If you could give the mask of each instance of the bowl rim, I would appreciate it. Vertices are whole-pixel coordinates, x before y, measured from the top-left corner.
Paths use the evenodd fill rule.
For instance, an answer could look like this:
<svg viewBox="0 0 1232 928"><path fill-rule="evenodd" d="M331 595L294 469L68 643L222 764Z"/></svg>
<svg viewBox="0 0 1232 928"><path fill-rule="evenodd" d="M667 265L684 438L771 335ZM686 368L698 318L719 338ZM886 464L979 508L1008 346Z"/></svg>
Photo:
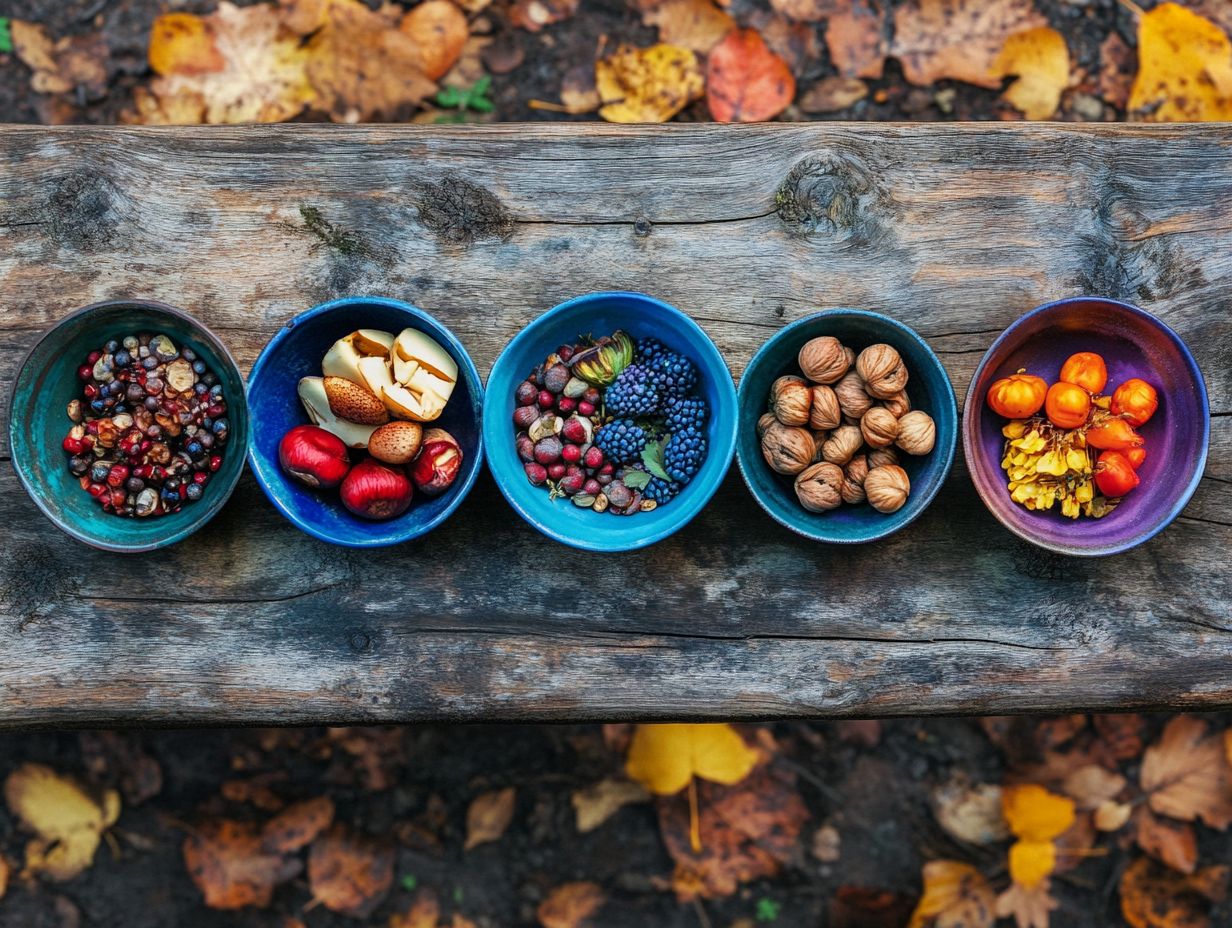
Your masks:
<svg viewBox="0 0 1232 928"><path fill-rule="evenodd" d="M488 377L489 384L496 371L513 364L514 354L559 315L581 305L611 299L627 299L648 304L677 318L693 335L727 376L716 385L722 401L731 404L733 411L731 427L718 436L719 440L708 451L707 464L715 454L720 460L720 468L710 486L688 507L681 507L672 521L627 543L614 544L564 533L546 522L542 523L522 506L514 493L489 460L489 468L500 493L522 519L548 538L575 549L601 553L618 553L642 549L665 539L686 526L707 506L725 479L734 456L739 416L739 408L735 385L729 365L713 340L692 317L677 307L644 292L625 290L601 290L574 296L540 313L511 338L495 359ZM485 393L483 430L503 428L507 423L504 417L489 415L488 403L497 401ZM592 536L601 540L605 536L601 531ZM494 440L498 437L494 432L486 437Z"/></svg>
<svg viewBox="0 0 1232 928"><path fill-rule="evenodd" d="M388 538L366 540L340 539L302 519L272 493L257 457L255 442L248 443L247 459L255 481L275 509L294 526L314 538L337 546L357 549L380 548L412 541L435 529L453 514L476 483L485 461L482 411L485 398L485 389L473 360L463 344L452 331L431 313L406 301L390 297L361 295L339 297L304 310L289 318L266 342L250 370L246 385L246 397L251 393L253 381L259 376L273 355L298 324L342 308L353 308L359 305L378 305L401 312L444 334L446 342L461 360L460 368L478 402L480 422L476 431L475 465L452 491L448 503L437 515L420 525L412 525Z"/></svg>
<svg viewBox="0 0 1232 928"><path fill-rule="evenodd" d="M851 546L879 541L905 528L921 516L932 503L951 473L956 452L958 425L957 421L958 411L956 396L947 370L923 337L907 324L877 311L846 307L833 307L815 311L783 327L764 342L750 360L741 379L738 394L741 412L749 396L747 372L764 357L771 347L795 331L819 320L845 317L886 325L918 344L941 377L944 387L944 399L953 410L956 420L955 427L944 447L935 446L932 455L941 451L944 457L939 475L925 489L918 509L901 523L878 528L869 535L856 538L837 538L823 532L809 530L785 520L766 503L755 487L748 469L765 463L759 458L753 462L747 462L738 444L737 463L750 494L758 504L774 521L805 538L822 543Z"/></svg>
<svg viewBox="0 0 1232 928"><path fill-rule="evenodd" d="M14 414L17 398L17 386L31 360L40 347L68 323L101 310L127 308L165 314L177 319L199 332L229 367L242 388L242 400L247 408L247 392L244 378L234 357L220 337L202 320L182 309L160 301L141 298L111 298L91 303L69 312L44 330L25 353L15 373L8 403L8 426L11 461L20 483L32 501L48 520L67 535L95 549L116 553L141 553L167 547L185 539L209 522L223 509L237 485L244 469L242 464L218 496L212 511L206 510L202 517L163 538L143 544L129 544L98 539L80 530L54 514L37 493L23 463L13 451L17 420ZM241 437L240 456L246 461L251 437L250 423Z"/></svg>
<svg viewBox="0 0 1232 928"><path fill-rule="evenodd" d="M973 374L964 400L962 425L964 454L971 480L981 501L1002 526L1021 539L1046 550L1065 555L1084 557L1100 557L1122 553L1146 542L1167 528L1181 513L1197 490L1204 473L1209 452L1210 430L1209 399L1205 380L1192 353L1178 333L1156 315L1131 303L1109 297L1089 295L1076 295L1044 303L1021 315L1002 331L983 355ZM1149 527L1121 543L1093 547L1055 545L1044 541L1008 521L992 504L974 477L973 464L980 416L974 389L994 355L1024 323L1037 316L1063 309L1069 305L1093 302L1111 306L1139 318L1158 329L1177 346L1197 389L1202 423L1201 448L1190 480L1172 507Z"/></svg>

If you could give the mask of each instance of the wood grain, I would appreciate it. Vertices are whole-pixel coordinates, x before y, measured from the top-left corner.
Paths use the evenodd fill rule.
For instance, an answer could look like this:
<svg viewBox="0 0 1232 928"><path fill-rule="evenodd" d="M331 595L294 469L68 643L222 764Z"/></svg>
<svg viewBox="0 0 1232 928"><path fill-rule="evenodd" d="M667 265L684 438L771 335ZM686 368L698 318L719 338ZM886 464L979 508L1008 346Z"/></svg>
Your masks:
<svg viewBox="0 0 1232 928"><path fill-rule="evenodd" d="M75 306L117 295L158 298L197 313L227 341L245 369L285 318L326 298L365 293L395 295L437 313L467 344L483 373L517 328L567 296L603 287L647 290L689 311L715 339L736 374L776 328L820 306L850 305L885 311L915 326L942 356L960 397L985 347L1021 312L1052 298L1086 292L1127 299L1162 315L1196 350L1216 413L1208 473L1187 512L1164 534L1134 552L1097 562L1052 557L1014 539L983 510L960 463L930 511L890 541L854 550L808 544L765 518L734 473L706 512L680 534L646 552L602 557L556 547L519 521L485 476L451 522L424 540L371 555L329 548L286 525L247 477L222 515L196 537L166 553L118 558L68 541L38 515L7 466L0 473L0 725L274 724L445 719L608 719L848 716L1232 705L1232 573L1228 569L1232 498L1232 127L822 124L740 127L264 127L164 130L6 127L0 137L0 380L7 395L16 366L39 332Z"/></svg>

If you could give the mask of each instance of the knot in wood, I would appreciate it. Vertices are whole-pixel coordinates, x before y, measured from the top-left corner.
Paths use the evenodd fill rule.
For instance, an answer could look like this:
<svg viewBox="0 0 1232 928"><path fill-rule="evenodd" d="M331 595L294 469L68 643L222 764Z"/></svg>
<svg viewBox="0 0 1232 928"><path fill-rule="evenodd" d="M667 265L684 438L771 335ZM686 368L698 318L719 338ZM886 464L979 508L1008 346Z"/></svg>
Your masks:
<svg viewBox="0 0 1232 928"><path fill-rule="evenodd" d="M348 642L353 651L359 653L364 653L372 650L373 646L372 636L364 631L356 630L349 635Z"/></svg>
<svg viewBox="0 0 1232 928"><path fill-rule="evenodd" d="M73 172L53 182L50 193L44 207L44 218L54 239L59 243L87 251L99 250L115 243L117 231L132 212L126 195L106 176L91 170Z"/></svg>
<svg viewBox="0 0 1232 928"><path fill-rule="evenodd" d="M636 237L646 237L650 235L653 229L653 224L650 219L644 216L639 216L635 219L633 227Z"/></svg>
<svg viewBox="0 0 1232 928"><path fill-rule="evenodd" d="M830 152L826 154L805 158L794 166L778 189L775 199L778 216L792 231L804 234L823 233L843 239L851 238L863 242L877 237L881 230L876 214L883 197L867 168L853 154Z"/></svg>
<svg viewBox="0 0 1232 928"><path fill-rule="evenodd" d="M512 230L512 219L497 196L487 189L454 175L446 175L440 182L426 184L422 187L417 205L420 222L435 235L447 242L455 244L466 244L482 238L507 238Z"/></svg>

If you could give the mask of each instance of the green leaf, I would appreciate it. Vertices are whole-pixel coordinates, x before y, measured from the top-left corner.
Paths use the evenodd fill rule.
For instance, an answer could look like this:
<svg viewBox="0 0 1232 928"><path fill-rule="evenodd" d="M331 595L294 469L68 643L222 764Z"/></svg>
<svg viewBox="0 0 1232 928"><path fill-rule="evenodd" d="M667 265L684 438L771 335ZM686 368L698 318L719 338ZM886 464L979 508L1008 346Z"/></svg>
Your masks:
<svg viewBox="0 0 1232 928"><path fill-rule="evenodd" d="M7 17L0 17L0 53L12 53L13 47L10 26L10 19Z"/></svg>
<svg viewBox="0 0 1232 928"><path fill-rule="evenodd" d="M778 919L782 906L780 902L770 898L760 898L756 905L756 917L757 921L765 923L772 923Z"/></svg>
<svg viewBox="0 0 1232 928"><path fill-rule="evenodd" d="M471 89L470 92L473 97L484 97L487 93L492 83L492 79L490 75L485 75L477 80Z"/></svg>
<svg viewBox="0 0 1232 928"><path fill-rule="evenodd" d="M494 103L483 97L476 97L471 99L469 104L470 108L476 112L486 113L491 112L495 109Z"/></svg>
<svg viewBox="0 0 1232 928"><path fill-rule="evenodd" d="M625 485L631 489L644 489L648 484L650 480L650 474L644 471L631 470L626 472L622 480Z"/></svg>
<svg viewBox="0 0 1232 928"><path fill-rule="evenodd" d="M409 892L414 891L418 885L418 880L416 876L412 874L408 874L401 877L400 884L403 889Z"/></svg>
<svg viewBox="0 0 1232 928"><path fill-rule="evenodd" d="M464 101L464 96L462 91L455 87L444 87L438 93L436 99L436 104L440 106L452 108L457 106Z"/></svg>
<svg viewBox="0 0 1232 928"><path fill-rule="evenodd" d="M666 471L664 466L663 441L647 442L642 453L642 462L651 474L663 480L671 480L670 476Z"/></svg>

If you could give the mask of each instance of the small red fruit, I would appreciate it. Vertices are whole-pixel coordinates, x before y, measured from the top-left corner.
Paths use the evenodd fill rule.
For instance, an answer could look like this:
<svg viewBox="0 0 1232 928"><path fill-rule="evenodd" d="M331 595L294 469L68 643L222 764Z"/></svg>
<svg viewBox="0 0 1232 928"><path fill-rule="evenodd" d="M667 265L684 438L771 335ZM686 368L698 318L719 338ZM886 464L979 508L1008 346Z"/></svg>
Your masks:
<svg viewBox="0 0 1232 928"><path fill-rule="evenodd" d="M530 462L534 460L534 443L525 433L521 433L516 438L515 444L520 459L524 462Z"/></svg>
<svg viewBox="0 0 1232 928"><path fill-rule="evenodd" d="M385 465L371 458L366 458L350 470L342 481L339 494L345 507L355 515L374 520L387 520L402 514L409 507L413 497L413 484L402 469Z"/></svg>
<svg viewBox="0 0 1232 928"><path fill-rule="evenodd" d="M530 482L535 486L540 486L544 484L548 478L548 473L546 468L539 464L534 462L529 462L524 465L524 469Z"/></svg>
<svg viewBox="0 0 1232 928"><path fill-rule="evenodd" d="M556 353L563 362L569 362L573 356L575 349L572 345L562 345L557 348Z"/></svg>
<svg viewBox="0 0 1232 928"><path fill-rule="evenodd" d="M85 448L82 439L66 436L62 442L62 449L72 455L80 455Z"/></svg>
<svg viewBox="0 0 1232 928"><path fill-rule="evenodd" d="M1106 497L1115 498L1123 496L1139 485L1140 480L1127 456L1122 451L1106 450L1100 454L1095 470L1095 482L1101 493Z"/></svg>
<svg viewBox="0 0 1232 928"><path fill-rule="evenodd" d="M585 483L585 479L584 475L580 473L566 474L560 481L559 485L561 490L565 495L570 496L574 495L582 489Z"/></svg>
<svg viewBox="0 0 1232 928"><path fill-rule="evenodd" d="M581 415L587 417L594 415L595 411L595 406L587 401L583 400L578 403L577 412Z"/></svg>
<svg viewBox="0 0 1232 928"><path fill-rule="evenodd" d="M604 463L604 455L601 449L597 446L592 446L585 452L584 462L586 467L594 469L602 467Z"/></svg>
<svg viewBox="0 0 1232 928"><path fill-rule="evenodd" d="M540 410L536 404L517 407L513 415L513 421L516 428L520 430L526 430L536 421L540 418Z"/></svg>
<svg viewBox="0 0 1232 928"><path fill-rule="evenodd" d="M561 434L564 440L579 445L588 441L590 437L590 433L583 419L573 416L565 421Z"/></svg>
<svg viewBox="0 0 1232 928"><path fill-rule="evenodd" d="M547 476L554 480L559 480L566 474L566 465L562 462L559 461L547 467Z"/></svg>
<svg viewBox="0 0 1232 928"><path fill-rule="evenodd" d="M1146 448L1140 445L1129 449L1124 452L1134 469L1138 470L1144 462L1146 457Z"/></svg>
<svg viewBox="0 0 1232 928"><path fill-rule="evenodd" d="M580 397L581 401L591 404L594 407L596 407L601 403L602 395L596 387L590 387Z"/></svg>
<svg viewBox="0 0 1232 928"><path fill-rule="evenodd" d="M537 403L539 392L538 388L532 381L522 381L517 387L515 391L515 397L516 401L519 406L533 405Z"/></svg>
<svg viewBox="0 0 1232 928"><path fill-rule="evenodd" d="M597 480L592 478L586 481L583 486L583 492L589 495L597 496L602 490L602 485Z"/></svg>
<svg viewBox="0 0 1232 928"><path fill-rule="evenodd" d="M547 390L543 390L539 392L538 401L538 405L544 409L549 409L555 404L556 398L554 394Z"/></svg>
<svg viewBox="0 0 1232 928"><path fill-rule="evenodd" d="M559 460L562 452L562 443L555 435L550 435L537 442L534 448L534 457L537 462L546 466L553 464Z"/></svg>
<svg viewBox="0 0 1232 928"><path fill-rule="evenodd" d="M436 496L446 491L458 476L462 462L462 452L456 444L444 440L431 442L424 446L412 466L412 478L420 491L430 496Z"/></svg>
<svg viewBox="0 0 1232 928"><path fill-rule="evenodd" d="M568 414L573 412L577 407L577 401L570 397L563 395L557 399L557 408L561 414Z"/></svg>
<svg viewBox="0 0 1232 928"><path fill-rule="evenodd" d="M332 488L341 484L351 467L346 444L337 436L315 425L299 425L289 430L279 443L279 461L284 471L297 481L313 489Z"/></svg>
<svg viewBox="0 0 1232 928"><path fill-rule="evenodd" d="M582 457L581 447L576 444L567 444L562 448L561 455L562 459L567 463L572 464L578 463Z"/></svg>

